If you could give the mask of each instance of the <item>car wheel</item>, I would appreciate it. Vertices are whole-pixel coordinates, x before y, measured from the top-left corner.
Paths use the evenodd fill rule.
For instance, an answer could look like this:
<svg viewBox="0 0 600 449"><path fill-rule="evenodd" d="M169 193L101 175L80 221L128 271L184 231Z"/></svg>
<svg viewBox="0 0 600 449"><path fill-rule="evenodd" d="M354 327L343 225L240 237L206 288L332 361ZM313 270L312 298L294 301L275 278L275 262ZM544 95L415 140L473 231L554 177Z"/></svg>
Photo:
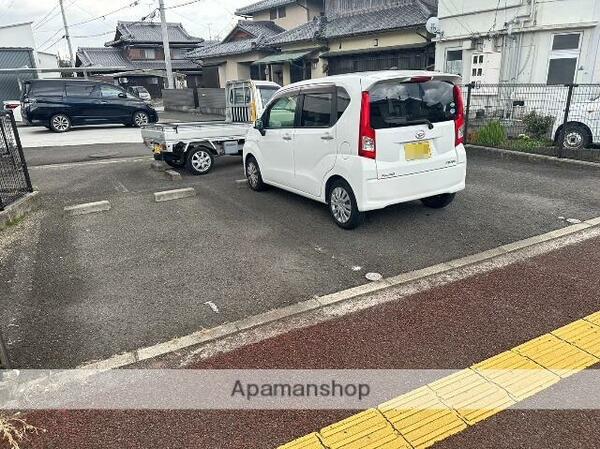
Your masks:
<svg viewBox="0 0 600 449"><path fill-rule="evenodd" d="M69 131L71 127L71 120L67 115L63 114L56 114L50 118L49 125L49 129L55 132L60 133Z"/></svg>
<svg viewBox="0 0 600 449"><path fill-rule="evenodd" d="M167 160L163 161L165 162L170 166L174 168L180 168L184 167L185 163L177 160Z"/></svg>
<svg viewBox="0 0 600 449"><path fill-rule="evenodd" d="M455 194L453 193L445 193L447 194L442 194L429 197L421 199L422 203L427 207L436 209L443 208L447 206L454 200Z"/></svg>
<svg viewBox="0 0 600 449"><path fill-rule="evenodd" d="M137 127L141 127L149 124L149 117L147 113L142 111L138 111L134 113L133 118L133 126Z"/></svg>
<svg viewBox="0 0 600 449"><path fill-rule="evenodd" d="M208 173L212 169L214 162L214 157L208 149L204 147L199 147L191 150L188 154L186 163L186 167L192 174L197 175L202 175Z"/></svg>
<svg viewBox="0 0 600 449"><path fill-rule="evenodd" d="M364 213L359 211L353 191L347 182L342 180L337 180L330 186L328 197L328 203L330 212L337 225L345 229L353 229L360 225L364 219Z"/></svg>
<svg viewBox="0 0 600 449"><path fill-rule="evenodd" d="M260 191L265 190L266 186L263 181L260 169L255 157L249 156L246 161L245 171L248 184L251 189L255 191Z"/></svg>
<svg viewBox="0 0 600 449"><path fill-rule="evenodd" d="M563 148L570 150L580 150L587 147L591 144L591 136L586 127L582 125L574 123L568 123L561 131L559 141Z"/></svg>

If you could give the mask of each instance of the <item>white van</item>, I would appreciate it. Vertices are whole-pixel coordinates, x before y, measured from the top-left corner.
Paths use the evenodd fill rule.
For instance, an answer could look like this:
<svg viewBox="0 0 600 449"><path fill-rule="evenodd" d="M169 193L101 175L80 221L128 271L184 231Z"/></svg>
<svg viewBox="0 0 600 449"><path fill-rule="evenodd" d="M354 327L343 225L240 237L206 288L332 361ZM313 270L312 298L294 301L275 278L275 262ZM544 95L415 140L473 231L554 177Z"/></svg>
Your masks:
<svg viewBox="0 0 600 449"><path fill-rule="evenodd" d="M445 207L453 200L455 193L465 188L466 158L464 146L464 115L459 76L421 71L381 71L339 75L292 84L278 91L252 129L247 133L243 154L245 170L249 186L254 190L262 190L267 183L327 204L336 223L349 230L361 223L364 212L420 198L426 206L437 208Z"/></svg>

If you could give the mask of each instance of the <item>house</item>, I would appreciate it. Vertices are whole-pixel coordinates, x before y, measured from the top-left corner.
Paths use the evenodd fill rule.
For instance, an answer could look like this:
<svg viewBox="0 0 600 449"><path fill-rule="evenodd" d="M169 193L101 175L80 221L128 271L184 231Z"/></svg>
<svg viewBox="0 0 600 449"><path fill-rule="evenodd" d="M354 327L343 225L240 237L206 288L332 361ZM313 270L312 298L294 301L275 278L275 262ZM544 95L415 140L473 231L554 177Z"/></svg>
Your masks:
<svg viewBox="0 0 600 449"><path fill-rule="evenodd" d="M166 75L161 27L160 23L148 22L131 22L119 21L116 28L114 39L105 43L104 47L79 47L76 54L76 67L118 67L124 70L117 76L118 82L125 87L135 85L145 86L153 97L160 97L162 88L164 88ZM204 83L201 66L184 57L185 53L202 46L203 39L189 35L180 23L167 23L173 72L185 75L188 87L201 87Z"/></svg>
<svg viewBox="0 0 600 449"><path fill-rule="evenodd" d="M476 82L484 84L509 83L541 83L545 84L600 83L600 2L592 0L566 0L546 2L531 0L506 0L502 2L495 0L439 0L439 20L436 50L436 69L461 74L465 82Z"/></svg>
<svg viewBox="0 0 600 449"><path fill-rule="evenodd" d="M271 65L283 65L284 84L305 79L358 71L392 69L421 69L432 68L434 64L434 44L425 29L425 25L428 19L436 14L436 2L428 0L325 0L325 14L308 23L282 33L264 41L263 45L278 48L280 53L273 54L254 63Z"/></svg>
<svg viewBox="0 0 600 449"><path fill-rule="evenodd" d="M221 86L225 80L243 78L269 79L283 85L300 80L356 71L395 68L418 69L433 68L435 51L432 36L426 32L425 25L428 19L437 13L437 0L325 0L320 11L320 4L302 3L303 15L298 14L294 8L298 8L300 3L281 0L264 0L255 4L239 9L237 14L253 14L253 18L264 18L268 12L273 21L252 21L265 26L269 23L284 29L274 33L272 27L268 32L243 43L246 47L245 57L241 60L237 49L235 54L219 51L229 44L229 37L220 45L192 52L192 56L204 66L216 64L224 68L232 64L243 64L243 70L220 70ZM284 21L293 10L298 23L293 27ZM286 5L285 17L281 17L277 9ZM248 21L240 21L239 26L247 26ZM220 59L215 58L217 52Z"/></svg>
<svg viewBox="0 0 600 449"><path fill-rule="evenodd" d="M47 68L54 68L58 67L58 61L56 55L49 53L37 51L32 28L32 22L25 22L0 26L0 69ZM30 73L14 73L0 72L0 101L15 100L19 100L21 93L21 82L27 79L53 76L53 74L44 74L36 72Z"/></svg>
<svg viewBox="0 0 600 449"><path fill-rule="evenodd" d="M225 87L226 80L247 79L266 79L266 74L259 70L258 66L251 63L260 59L273 51L261 45L263 41L284 31L284 29L272 21L246 20L239 20L237 24L224 39L221 43L194 50L187 54L187 58L202 65L204 71L209 74L211 79L216 80L215 84L204 87Z"/></svg>
<svg viewBox="0 0 600 449"><path fill-rule="evenodd" d="M237 9L235 14L241 17L250 18L256 21L271 21L280 27L287 30L308 22L321 15L324 7L323 0L263 0L256 3Z"/></svg>

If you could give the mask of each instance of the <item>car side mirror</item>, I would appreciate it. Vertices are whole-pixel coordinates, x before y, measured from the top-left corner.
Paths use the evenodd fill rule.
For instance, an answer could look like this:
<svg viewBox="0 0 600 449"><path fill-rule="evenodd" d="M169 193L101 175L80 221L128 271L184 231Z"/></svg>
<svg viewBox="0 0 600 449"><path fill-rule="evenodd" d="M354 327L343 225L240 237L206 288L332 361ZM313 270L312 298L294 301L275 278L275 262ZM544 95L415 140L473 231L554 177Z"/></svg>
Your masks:
<svg viewBox="0 0 600 449"><path fill-rule="evenodd" d="M255 123L254 128L258 130L263 137L266 133L266 131L262 119L259 119L255 121Z"/></svg>
<svg viewBox="0 0 600 449"><path fill-rule="evenodd" d="M127 94L123 92L122 92L118 94L118 97L121 98L127 98Z"/></svg>

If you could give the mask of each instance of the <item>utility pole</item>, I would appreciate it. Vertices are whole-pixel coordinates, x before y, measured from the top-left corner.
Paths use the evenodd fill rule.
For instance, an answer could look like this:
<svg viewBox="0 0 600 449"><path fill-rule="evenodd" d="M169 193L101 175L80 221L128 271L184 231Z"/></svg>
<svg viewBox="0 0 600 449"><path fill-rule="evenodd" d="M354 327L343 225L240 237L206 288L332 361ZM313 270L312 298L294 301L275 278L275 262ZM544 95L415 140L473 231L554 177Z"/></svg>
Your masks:
<svg viewBox="0 0 600 449"><path fill-rule="evenodd" d="M64 8L63 0L59 0L59 1L62 17L65 33L65 37L67 41L70 56L71 62L71 67L75 67L75 57L72 44L67 21Z"/></svg>
<svg viewBox="0 0 600 449"><path fill-rule="evenodd" d="M164 0L159 0L159 8L161 23L161 27L163 42L164 56L169 89L175 88L174 83L171 60L170 50L170 46L168 34L168 29L165 16L165 11Z"/></svg>

